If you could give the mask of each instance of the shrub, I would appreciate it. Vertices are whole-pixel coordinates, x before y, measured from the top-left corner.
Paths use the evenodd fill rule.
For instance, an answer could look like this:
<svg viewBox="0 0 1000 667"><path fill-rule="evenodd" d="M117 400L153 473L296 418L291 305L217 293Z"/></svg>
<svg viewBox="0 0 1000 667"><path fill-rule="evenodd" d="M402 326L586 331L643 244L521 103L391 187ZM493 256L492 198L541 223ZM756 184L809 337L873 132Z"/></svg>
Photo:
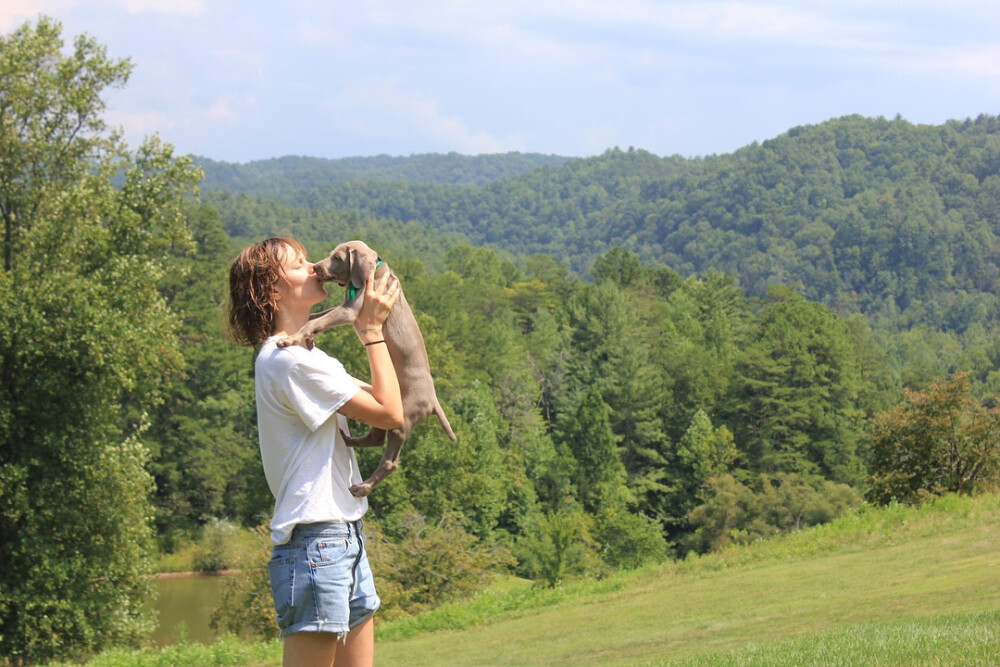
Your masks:
<svg viewBox="0 0 1000 667"><path fill-rule="evenodd" d="M450 600L473 593L491 579L494 572L513 565L513 558L505 548L485 546L473 535L465 531L454 518L447 515L438 522L430 523L418 512L403 513L398 524L400 538L391 542L375 523L365 523L365 532L368 538L367 548L382 606L380 614L386 618L416 614Z"/></svg>
<svg viewBox="0 0 1000 667"><path fill-rule="evenodd" d="M658 522L651 518L640 513L633 513L624 509L616 508L602 511L597 516L594 534L599 547L598 553L603 562L614 569L633 569L650 562L660 562L668 556L668 546Z"/></svg>
<svg viewBox="0 0 1000 667"><path fill-rule="evenodd" d="M250 538L243 554L243 569L227 577L224 583L219 607L213 611L210 623L213 629L227 631L236 635L263 639L276 638L278 634L267 566L271 549L270 530L265 524L249 531Z"/></svg>
<svg viewBox="0 0 1000 667"><path fill-rule="evenodd" d="M580 575L600 570L600 564L597 555L597 545L592 536L593 518L584 512L576 502L565 504L557 510L529 518L521 536L516 540L515 553L518 559L518 570L524 575L553 587L557 585L570 575Z"/></svg>
<svg viewBox="0 0 1000 667"><path fill-rule="evenodd" d="M238 538L241 531L236 525L229 521L213 518L203 529L202 539L195 549L193 559L195 569L204 572L215 572L233 567L239 557Z"/></svg>
<svg viewBox="0 0 1000 667"><path fill-rule="evenodd" d="M688 519L695 530L681 542L685 549L701 553L720 549L732 544L743 544L775 535L826 522L862 504L861 493L849 486L817 477L792 474L760 475L758 489L744 485L729 475L710 478L702 494L703 502L689 513Z"/></svg>
<svg viewBox="0 0 1000 667"><path fill-rule="evenodd" d="M924 393L907 390L904 402L895 408L876 417L870 430L872 458L869 499L880 504L886 504L894 500L911 504L948 492L967 493L995 487L1000 479L1000 408L986 408L970 396L968 373L958 373L948 380L931 383Z"/></svg>

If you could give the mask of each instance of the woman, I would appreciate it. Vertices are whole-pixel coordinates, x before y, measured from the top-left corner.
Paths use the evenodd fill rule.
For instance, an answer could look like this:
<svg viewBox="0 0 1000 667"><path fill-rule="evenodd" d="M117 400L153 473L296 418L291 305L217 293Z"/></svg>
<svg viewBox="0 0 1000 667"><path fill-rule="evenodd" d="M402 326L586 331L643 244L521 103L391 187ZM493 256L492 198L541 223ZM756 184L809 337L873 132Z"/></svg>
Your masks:
<svg viewBox="0 0 1000 667"><path fill-rule="evenodd" d="M377 283L369 276L363 304L353 326L367 353L371 376L370 384L351 378L340 362L316 348L277 347L277 340L296 331L308 321L310 309L326 297L324 285L318 280L302 246L291 239L271 238L249 246L238 255L230 269L229 327L236 343L261 346L255 364L255 386L261 454L265 474L276 503L270 527L274 548L268 566L278 623L284 640L284 665L371 665L373 661L373 615L379 605L365 551L361 519L367 509L367 498L355 498L347 489L362 480L353 450L346 446L340 428L346 428L345 416L388 431L402 426L404 417L397 378L380 328L400 294L398 280L385 274Z"/></svg>

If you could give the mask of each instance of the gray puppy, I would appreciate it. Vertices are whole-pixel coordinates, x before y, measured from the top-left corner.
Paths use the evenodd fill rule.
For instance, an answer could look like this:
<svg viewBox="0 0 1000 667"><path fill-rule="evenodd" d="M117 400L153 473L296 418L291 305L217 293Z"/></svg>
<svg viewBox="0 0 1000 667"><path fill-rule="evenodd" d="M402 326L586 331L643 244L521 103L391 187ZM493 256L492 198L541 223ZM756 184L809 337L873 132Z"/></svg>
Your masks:
<svg viewBox="0 0 1000 667"><path fill-rule="evenodd" d="M404 414L404 426L388 431L387 446L378 467L367 480L349 489L355 497L366 497L378 483L397 468L399 456L404 441L414 427L432 413L436 414L445 432L452 441L457 440L437 398L422 334L400 287L400 296L381 327L399 384ZM328 257L313 266L320 281L333 281L347 288L344 302L338 306L310 316L310 321L293 335L278 341L278 347L298 345L311 349L316 334L337 326L353 323L363 302L366 278L374 272L377 278L390 269L369 246L360 241L350 241L337 246ZM378 447L386 440L386 430L373 428L366 435L354 438L344 433L347 444L354 447Z"/></svg>

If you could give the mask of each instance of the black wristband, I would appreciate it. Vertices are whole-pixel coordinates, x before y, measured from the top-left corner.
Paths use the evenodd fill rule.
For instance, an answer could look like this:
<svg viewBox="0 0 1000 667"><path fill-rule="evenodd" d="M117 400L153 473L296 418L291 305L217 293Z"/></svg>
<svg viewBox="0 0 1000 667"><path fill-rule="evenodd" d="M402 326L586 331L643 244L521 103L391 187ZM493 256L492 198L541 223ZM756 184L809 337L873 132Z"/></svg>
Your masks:
<svg viewBox="0 0 1000 667"><path fill-rule="evenodd" d="M377 344L387 342L383 339L381 340L364 343L365 348L366 347Z"/></svg>

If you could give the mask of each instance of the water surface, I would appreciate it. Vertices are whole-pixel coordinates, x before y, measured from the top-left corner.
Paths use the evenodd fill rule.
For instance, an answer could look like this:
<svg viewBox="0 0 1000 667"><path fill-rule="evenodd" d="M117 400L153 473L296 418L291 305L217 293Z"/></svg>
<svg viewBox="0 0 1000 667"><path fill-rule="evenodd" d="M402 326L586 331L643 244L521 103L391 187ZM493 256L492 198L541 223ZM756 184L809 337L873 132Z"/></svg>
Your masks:
<svg viewBox="0 0 1000 667"><path fill-rule="evenodd" d="M158 625L153 638L158 647L176 643L182 639L192 642L211 643L219 636L209 625L211 615L221 601L221 592L225 577L194 574L180 577L159 578L153 581L157 596L152 606L157 611Z"/></svg>

